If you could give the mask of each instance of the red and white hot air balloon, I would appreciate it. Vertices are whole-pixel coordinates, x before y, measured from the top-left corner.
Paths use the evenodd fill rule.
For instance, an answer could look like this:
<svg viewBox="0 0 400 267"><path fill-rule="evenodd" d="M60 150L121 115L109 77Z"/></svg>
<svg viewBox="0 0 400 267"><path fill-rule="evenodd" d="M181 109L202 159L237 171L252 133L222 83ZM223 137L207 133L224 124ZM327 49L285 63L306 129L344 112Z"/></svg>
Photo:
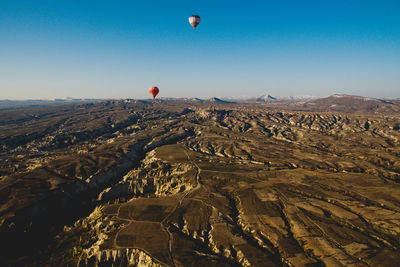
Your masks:
<svg viewBox="0 0 400 267"><path fill-rule="evenodd" d="M149 92L153 97L153 99L156 97L159 92L159 88L154 86L155 87L151 87L149 90Z"/></svg>
<svg viewBox="0 0 400 267"><path fill-rule="evenodd" d="M195 30L196 28L200 22L200 16L196 15L193 15L189 17L189 22L192 26Z"/></svg>

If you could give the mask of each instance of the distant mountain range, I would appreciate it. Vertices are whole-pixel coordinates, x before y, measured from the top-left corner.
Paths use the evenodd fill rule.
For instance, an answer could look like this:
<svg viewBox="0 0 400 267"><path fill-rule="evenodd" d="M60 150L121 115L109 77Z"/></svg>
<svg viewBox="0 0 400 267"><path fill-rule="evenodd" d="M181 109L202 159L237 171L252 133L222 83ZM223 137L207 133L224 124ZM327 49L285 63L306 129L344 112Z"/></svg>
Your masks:
<svg viewBox="0 0 400 267"><path fill-rule="evenodd" d="M15 108L31 106L46 105L54 105L64 103L71 103L86 102L90 102L102 100L106 100L104 99L82 98L57 98L52 100L50 99L39 99L17 100L10 100L6 99L2 100L0 98L0 108Z"/></svg>
<svg viewBox="0 0 400 267"><path fill-rule="evenodd" d="M340 112L346 112L377 113L396 113L400 112L400 99L381 99L366 97L350 95L342 94L336 94L328 97L315 99L311 101L304 103L304 107L313 110L333 111Z"/></svg>
<svg viewBox="0 0 400 267"><path fill-rule="evenodd" d="M256 101L263 102L283 101L287 101L302 102L316 99L319 97L308 95L304 95L286 96L272 96L268 94L256 98Z"/></svg>
<svg viewBox="0 0 400 267"><path fill-rule="evenodd" d="M213 97L211 98L210 98L204 101L204 102L219 103L233 103L235 102L220 99L220 98Z"/></svg>
<svg viewBox="0 0 400 267"><path fill-rule="evenodd" d="M280 96L274 96L267 94L259 97L245 100L233 99L228 98L224 99L213 97L208 99L192 98L176 98L166 97L156 98L156 101L177 102L181 101L188 102L195 104L230 104L234 103L251 104L260 104L283 109L310 111L354 112L369 113L400 113L400 98L384 98L380 99L376 98L358 96L342 94L336 94L326 97L319 97L308 95ZM0 100L0 109L16 108L30 106L52 105L72 103L100 101L108 101L113 99L91 99L69 98L46 100ZM144 103L151 103L153 100L146 99L142 100L126 99L123 101L140 101Z"/></svg>
<svg viewBox="0 0 400 267"><path fill-rule="evenodd" d="M207 99L202 99L194 97L192 98L171 98L163 97L159 99L163 101L185 101L197 103L233 103L237 102L230 99L221 99L216 97L212 97Z"/></svg>

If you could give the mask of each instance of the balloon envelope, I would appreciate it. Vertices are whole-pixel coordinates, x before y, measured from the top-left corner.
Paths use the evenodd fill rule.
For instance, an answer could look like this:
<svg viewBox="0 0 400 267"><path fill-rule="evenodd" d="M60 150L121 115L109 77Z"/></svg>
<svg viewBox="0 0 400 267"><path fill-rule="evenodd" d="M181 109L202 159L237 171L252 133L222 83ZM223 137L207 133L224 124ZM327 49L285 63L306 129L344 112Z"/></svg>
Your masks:
<svg viewBox="0 0 400 267"><path fill-rule="evenodd" d="M200 22L200 16L196 15L193 15L189 17L189 22L192 26L195 29L198 25Z"/></svg>
<svg viewBox="0 0 400 267"><path fill-rule="evenodd" d="M152 87L149 89L149 93L153 96L153 99L156 97L159 92L159 88L157 87Z"/></svg>

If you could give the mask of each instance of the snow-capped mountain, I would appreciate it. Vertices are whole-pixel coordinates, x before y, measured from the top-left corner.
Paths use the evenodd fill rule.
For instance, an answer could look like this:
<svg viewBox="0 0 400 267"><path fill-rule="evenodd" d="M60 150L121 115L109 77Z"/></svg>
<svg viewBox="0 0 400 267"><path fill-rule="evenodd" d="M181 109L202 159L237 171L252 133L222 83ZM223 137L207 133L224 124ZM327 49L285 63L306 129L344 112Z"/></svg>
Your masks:
<svg viewBox="0 0 400 267"><path fill-rule="evenodd" d="M303 102L315 99L319 98L318 97L310 95L303 95L285 96L272 96L268 94L260 96L255 100L260 101L266 102L283 101L288 101L299 102Z"/></svg>

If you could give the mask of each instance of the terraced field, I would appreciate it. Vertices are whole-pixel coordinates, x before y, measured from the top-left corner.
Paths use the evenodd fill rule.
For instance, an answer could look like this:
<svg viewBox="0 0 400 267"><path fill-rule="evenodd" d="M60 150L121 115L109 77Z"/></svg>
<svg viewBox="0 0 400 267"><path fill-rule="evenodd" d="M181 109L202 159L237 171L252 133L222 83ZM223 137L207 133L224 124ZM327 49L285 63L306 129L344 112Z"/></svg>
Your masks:
<svg viewBox="0 0 400 267"><path fill-rule="evenodd" d="M391 266L400 261L400 115L395 113L357 114L276 109L261 104L197 103L186 101L161 101L155 102L120 100L51 107L0 111L1 153L0 205L2 250L6 256L1 259L3 266L23 265L116 266L138 265L155 266L318 266Z"/></svg>

